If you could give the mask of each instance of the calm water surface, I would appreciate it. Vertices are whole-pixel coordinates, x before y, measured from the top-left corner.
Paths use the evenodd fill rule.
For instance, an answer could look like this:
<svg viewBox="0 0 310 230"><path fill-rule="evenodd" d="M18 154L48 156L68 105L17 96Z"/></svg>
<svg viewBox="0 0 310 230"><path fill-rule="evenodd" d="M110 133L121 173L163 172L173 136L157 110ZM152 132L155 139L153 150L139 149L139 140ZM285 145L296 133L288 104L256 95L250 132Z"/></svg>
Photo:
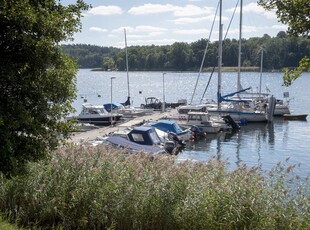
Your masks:
<svg viewBox="0 0 310 230"><path fill-rule="evenodd" d="M273 123L267 124L250 124L243 126L239 132L232 134L226 134L210 135L204 140L191 143L178 156L180 160L192 159L193 160L206 161L213 157L227 159L232 169L242 163L252 166L261 163L264 169L269 169L274 166L280 161L284 162L289 157L289 163L301 165L295 171L303 176L310 175L310 143L309 139L310 125L308 121L285 121L281 118L276 118ZM87 98L88 103L99 104L107 103L111 101L111 77L116 77L112 81L112 101L125 102L127 95L127 76L126 72L93 72L89 70L80 70L77 77L78 96L73 105L79 113L83 102L83 98ZM303 76L295 81L292 86L287 88L282 86L282 77L281 73L264 73L262 81L262 92L266 92L268 88L276 98L283 98L283 92L289 92L290 96L290 108L292 113L303 113L310 114L310 73L303 74ZM134 106L140 106L144 101L145 97L152 96L163 98L163 72L129 72L130 84L130 93ZM166 102L173 102L179 99L186 99L190 102L194 89L198 74L196 73L182 73L168 72L164 76L165 96ZM258 92L260 79L260 73L242 73L241 78L241 83L244 88L251 86L253 91ZM223 73L222 80L222 95L236 91L236 73ZM210 75L210 73L203 73L200 77L194 98L194 102L198 103L201 99ZM204 98L212 99L216 99L217 81L217 74L214 74Z"/></svg>

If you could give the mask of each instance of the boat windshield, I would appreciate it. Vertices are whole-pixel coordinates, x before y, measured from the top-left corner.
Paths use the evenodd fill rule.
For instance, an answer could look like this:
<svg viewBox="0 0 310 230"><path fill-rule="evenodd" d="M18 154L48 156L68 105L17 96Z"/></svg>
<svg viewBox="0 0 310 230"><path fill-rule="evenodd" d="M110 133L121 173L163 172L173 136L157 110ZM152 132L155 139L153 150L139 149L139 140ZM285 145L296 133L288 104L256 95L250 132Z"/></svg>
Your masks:
<svg viewBox="0 0 310 230"><path fill-rule="evenodd" d="M161 142L161 141L158 136L156 132L155 131L151 131L153 132L150 132L150 136L152 139L155 144L156 142L156 144Z"/></svg>
<svg viewBox="0 0 310 230"><path fill-rule="evenodd" d="M200 115L193 114L188 116L188 120L195 120L202 121L202 116Z"/></svg>
<svg viewBox="0 0 310 230"><path fill-rule="evenodd" d="M135 142L144 142L144 139L142 134L136 133L132 133L132 137Z"/></svg>

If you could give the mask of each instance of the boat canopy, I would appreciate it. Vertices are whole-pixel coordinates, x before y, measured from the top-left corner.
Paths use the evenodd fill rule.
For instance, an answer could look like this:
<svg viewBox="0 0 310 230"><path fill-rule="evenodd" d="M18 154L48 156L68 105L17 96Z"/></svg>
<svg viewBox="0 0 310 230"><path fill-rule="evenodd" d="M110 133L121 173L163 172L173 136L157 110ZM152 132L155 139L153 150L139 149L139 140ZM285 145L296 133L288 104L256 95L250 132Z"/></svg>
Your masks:
<svg viewBox="0 0 310 230"><path fill-rule="evenodd" d="M179 133L183 132L183 131L180 127L176 122L166 120L162 120L162 121L155 122L151 122L150 124L151 126L156 128L162 131L167 132Z"/></svg>
<svg viewBox="0 0 310 230"><path fill-rule="evenodd" d="M103 105L106 111L111 112L111 104L112 106L112 110L117 109L115 108L123 107L123 105L121 103L115 102L114 103L110 104L112 103L107 103Z"/></svg>
<svg viewBox="0 0 310 230"><path fill-rule="evenodd" d="M157 145L161 144L161 141L157 133L156 132L154 127L148 127L142 126L140 127L136 127L128 133L128 139L133 142L143 145Z"/></svg>

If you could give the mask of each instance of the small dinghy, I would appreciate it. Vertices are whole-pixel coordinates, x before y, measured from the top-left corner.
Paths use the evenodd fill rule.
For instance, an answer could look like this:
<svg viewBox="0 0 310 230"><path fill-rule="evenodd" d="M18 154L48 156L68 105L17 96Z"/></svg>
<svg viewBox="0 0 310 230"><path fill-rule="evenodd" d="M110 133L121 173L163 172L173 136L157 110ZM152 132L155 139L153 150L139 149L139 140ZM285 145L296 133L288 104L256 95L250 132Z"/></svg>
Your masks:
<svg viewBox="0 0 310 230"><path fill-rule="evenodd" d="M308 120L306 119L308 114L284 114L283 116L285 120Z"/></svg>

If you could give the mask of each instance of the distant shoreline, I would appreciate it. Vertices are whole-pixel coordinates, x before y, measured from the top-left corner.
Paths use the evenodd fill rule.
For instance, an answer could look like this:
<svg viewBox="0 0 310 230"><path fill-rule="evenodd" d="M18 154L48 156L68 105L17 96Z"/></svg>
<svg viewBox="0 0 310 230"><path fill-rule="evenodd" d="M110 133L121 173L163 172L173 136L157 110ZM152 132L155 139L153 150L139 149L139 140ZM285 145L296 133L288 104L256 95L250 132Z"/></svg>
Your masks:
<svg viewBox="0 0 310 230"><path fill-rule="evenodd" d="M129 70L132 71L141 72L145 71L160 72L198 72L198 70L194 70L180 71L171 69L169 70ZM241 67L241 72L258 72L260 71L260 67ZM233 66L231 67L222 67L222 71L225 72L238 72L238 67ZM120 70L122 71L116 70L105 70L101 68L92 68L91 71L103 71L107 72L116 71L123 72L126 70ZM203 72L211 72L213 69L213 67L207 67L203 69ZM283 70L264 70L264 72L280 72ZM217 72L218 68L219 67L215 67L214 71Z"/></svg>

